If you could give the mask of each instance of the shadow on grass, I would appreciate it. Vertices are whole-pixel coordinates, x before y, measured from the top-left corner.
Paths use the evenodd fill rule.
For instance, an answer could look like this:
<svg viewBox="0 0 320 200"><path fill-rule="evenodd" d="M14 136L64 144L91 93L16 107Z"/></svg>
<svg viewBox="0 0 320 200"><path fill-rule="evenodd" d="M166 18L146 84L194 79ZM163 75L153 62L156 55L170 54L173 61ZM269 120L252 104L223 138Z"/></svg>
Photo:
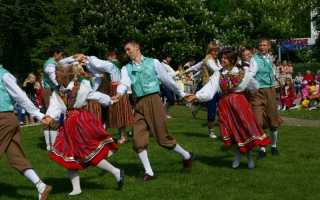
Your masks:
<svg viewBox="0 0 320 200"><path fill-rule="evenodd" d="M185 135L189 137L194 137L205 138L209 138L209 137L207 133L201 134L200 134L196 132L187 132L183 131L185 132L173 132L172 135L181 134L181 135Z"/></svg>
<svg viewBox="0 0 320 200"><path fill-rule="evenodd" d="M224 145L223 144L220 148L220 151L226 154L221 156L213 155L204 156L202 155L196 156L196 158L195 159L209 166L224 168L229 168L230 164L230 157L232 156L228 150L229 148Z"/></svg>
<svg viewBox="0 0 320 200"><path fill-rule="evenodd" d="M37 190L35 187L29 186L31 187L25 186L21 187L20 185L19 188L19 189L28 190L34 190L34 196L28 195L22 195L17 193L17 188L19 187L3 183L0 183L1 192L0 195L0 199L35 199L37 196L38 195Z"/></svg>
<svg viewBox="0 0 320 200"><path fill-rule="evenodd" d="M44 150L46 150L46 143L43 135L42 137L38 137L38 141L36 145L39 149Z"/></svg>
<svg viewBox="0 0 320 200"><path fill-rule="evenodd" d="M72 184L66 172L65 177L61 178L48 178L42 181L50 185L52 185L53 189L52 188L51 194L60 194L64 195L64 193L67 198L69 194L72 190ZM104 189L111 190L118 190L117 188L117 184L116 180L112 178L110 180L106 177L106 181L111 182L111 184L108 184L108 186L102 182L98 184L90 180L95 179L99 176L95 176L81 177L81 172L80 174L80 181L81 189L84 190L95 190L99 189L104 190ZM104 176L108 173L104 171L98 175L100 176Z"/></svg>

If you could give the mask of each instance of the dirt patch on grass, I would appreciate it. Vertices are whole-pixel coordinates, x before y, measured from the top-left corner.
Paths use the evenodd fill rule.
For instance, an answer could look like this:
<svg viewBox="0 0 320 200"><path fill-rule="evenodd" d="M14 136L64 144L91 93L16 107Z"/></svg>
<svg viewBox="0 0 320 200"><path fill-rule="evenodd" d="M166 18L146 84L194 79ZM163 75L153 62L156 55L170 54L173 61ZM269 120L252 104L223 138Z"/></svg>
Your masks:
<svg viewBox="0 0 320 200"><path fill-rule="evenodd" d="M315 126L320 127L320 120L314 120L300 119L296 118L282 117L282 118L284 121L283 125L299 126Z"/></svg>

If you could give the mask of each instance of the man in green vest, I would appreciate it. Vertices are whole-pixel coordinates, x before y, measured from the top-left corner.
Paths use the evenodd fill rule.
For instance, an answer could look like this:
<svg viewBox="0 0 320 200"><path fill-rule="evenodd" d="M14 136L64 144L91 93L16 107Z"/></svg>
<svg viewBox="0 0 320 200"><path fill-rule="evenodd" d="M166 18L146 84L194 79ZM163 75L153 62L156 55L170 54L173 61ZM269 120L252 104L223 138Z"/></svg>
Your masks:
<svg viewBox="0 0 320 200"><path fill-rule="evenodd" d="M272 59L268 52L271 47L271 42L269 38L263 37L258 40L259 53L253 56L250 61L250 71L256 76L254 76L260 85L258 92L252 95L252 107L256 117L261 127L263 127L263 106L266 110L266 114L268 119L269 119L268 124L270 130L271 144L271 154L275 156L280 155L276 147L277 137L278 131L278 115L277 108L276 91L274 85L274 76ZM261 150L258 156L258 159L263 159L266 155L266 151L265 147L261 147Z"/></svg>
<svg viewBox="0 0 320 200"><path fill-rule="evenodd" d="M131 60L128 64L123 67L121 71L121 81L117 89L117 95L111 98L115 100L121 97L131 86L133 94L137 97L134 116L132 141L133 143L133 148L137 153L145 169L145 173L141 178L136 181L140 181L140 182L157 179L151 167L146 150L148 146L149 136L150 129L159 145L180 154L183 158L183 167L182 172L187 173L191 170L194 157L195 157L194 153L186 151L179 145L177 143L175 139L168 131L166 119L166 115L164 111L162 102L159 95L159 81L182 98L187 96L174 81L160 63L159 60L145 57L140 53L140 44L134 39L129 39L123 44L127 55Z"/></svg>
<svg viewBox="0 0 320 200"><path fill-rule="evenodd" d="M7 70L3 68L2 64L2 49L0 49L0 117L0 159L4 153L6 153L9 164L13 167L20 173L26 177L33 182L37 189L39 193L39 200L43 200L47 198L52 188L52 186L43 183L35 172L32 165L27 158L23 148L20 143L20 125L16 115L14 113L14 103L16 102L22 107L29 113L34 116L39 120L41 120L44 118L44 114L42 114L38 108L36 108L26 95L16 83L15 77L10 74ZM1 193L5 192L3 189Z"/></svg>
<svg viewBox="0 0 320 200"><path fill-rule="evenodd" d="M43 84L42 98L44 110L46 112L49 106L50 97L51 97L53 91L58 84L56 80L55 79L55 68L57 64L57 62L63 59L63 50L60 46L54 45L52 45L49 50L49 59L44 63L43 68L44 71ZM50 151L52 147L56 137L59 124L59 121L55 121L49 125L43 125L44 131L44 135L47 147L47 151Z"/></svg>

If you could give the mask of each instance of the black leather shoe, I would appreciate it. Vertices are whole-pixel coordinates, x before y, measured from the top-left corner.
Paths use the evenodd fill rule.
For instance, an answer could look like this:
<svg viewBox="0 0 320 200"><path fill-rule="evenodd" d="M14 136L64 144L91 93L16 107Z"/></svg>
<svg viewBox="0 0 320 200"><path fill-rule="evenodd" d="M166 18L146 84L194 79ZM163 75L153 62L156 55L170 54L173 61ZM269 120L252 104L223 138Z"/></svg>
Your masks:
<svg viewBox="0 0 320 200"><path fill-rule="evenodd" d="M265 156L266 158L266 152L265 152L261 150L257 158L260 159L264 158Z"/></svg>
<svg viewBox="0 0 320 200"><path fill-rule="evenodd" d="M136 182L143 182L151 180L155 180L156 178L155 174L152 176L146 173L141 177L141 178L136 180Z"/></svg>
<svg viewBox="0 0 320 200"><path fill-rule="evenodd" d="M121 190L124 184L124 170L122 169L120 169L120 181L118 183L118 189Z"/></svg>
<svg viewBox="0 0 320 200"><path fill-rule="evenodd" d="M279 153L277 149L275 148L277 147L272 147L271 150L271 154L275 156L279 156Z"/></svg>

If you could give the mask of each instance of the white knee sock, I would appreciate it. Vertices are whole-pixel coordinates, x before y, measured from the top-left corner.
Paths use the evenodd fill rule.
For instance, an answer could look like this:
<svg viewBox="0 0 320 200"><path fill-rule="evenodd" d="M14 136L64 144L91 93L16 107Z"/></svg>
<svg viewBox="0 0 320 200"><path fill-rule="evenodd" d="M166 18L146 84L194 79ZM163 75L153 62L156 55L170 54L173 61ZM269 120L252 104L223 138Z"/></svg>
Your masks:
<svg viewBox="0 0 320 200"><path fill-rule="evenodd" d="M58 133L57 131L50 131L50 135L52 147L55 142L56 138L56 137Z"/></svg>
<svg viewBox="0 0 320 200"><path fill-rule="evenodd" d="M49 131L45 130L44 133L45 141L47 146L47 150L51 150L50 147L50 142Z"/></svg>
<svg viewBox="0 0 320 200"><path fill-rule="evenodd" d="M266 152L266 151L265 147L260 147L260 150Z"/></svg>
<svg viewBox="0 0 320 200"><path fill-rule="evenodd" d="M237 168L239 166L240 162L242 155L241 157L241 153L238 146L239 145L234 144L230 146L230 148L233 152L235 156L234 161L232 165L233 168Z"/></svg>
<svg viewBox="0 0 320 200"><path fill-rule="evenodd" d="M105 170L113 174L117 180L118 183L120 180L120 170L117 168L116 168L107 161L108 160L102 159L96 166L100 168L101 169Z"/></svg>
<svg viewBox="0 0 320 200"><path fill-rule="evenodd" d="M76 195L81 193L82 192L80 186L80 178L78 170L75 170L67 169L68 175L72 184L73 188L73 191L67 195Z"/></svg>
<svg viewBox="0 0 320 200"><path fill-rule="evenodd" d="M166 108L166 115L170 115L170 112L173 106L172 105L168 105Z"/></svg>
<svg viewBox="0 0 320 200"><path fill-rule="evenodd" d="M254 168L254 163L252 157L252 150L251 150L246 153L247 157L248 168Z"/></svg>
<svg viewBox="0 0 320 200"><path fill-rule="evenodd" d="M154 174L153 170L152 169L148 158L147 151L145 150L139 153L138 154L139 157L144 167L146 173L150 175L151 176L155 175Z"/></svg>
<svg viewBox="0 0 320 200"><path fill-rule="evenodd" d="M190 156L189 152L185 151L182 147L177 144L176 144L175 148L172 150L178 153L183 156L183 157L185 160L190 158Z"/></svg>
<svg viewBox="0 0 320 200"><path fill-rule="evenodd" d="M277 137L277 131L273 132L270 132L271 142L271 147L276 147Z"/></svg>
<svg viewBox="0 0 320 200"><path fill-rule="evenodd" d="M35 184L35 185L37 188L39 193L42 193L46 186L47 185L43 183L33 169L27 169L22 171L22 174Z"/></svg>

